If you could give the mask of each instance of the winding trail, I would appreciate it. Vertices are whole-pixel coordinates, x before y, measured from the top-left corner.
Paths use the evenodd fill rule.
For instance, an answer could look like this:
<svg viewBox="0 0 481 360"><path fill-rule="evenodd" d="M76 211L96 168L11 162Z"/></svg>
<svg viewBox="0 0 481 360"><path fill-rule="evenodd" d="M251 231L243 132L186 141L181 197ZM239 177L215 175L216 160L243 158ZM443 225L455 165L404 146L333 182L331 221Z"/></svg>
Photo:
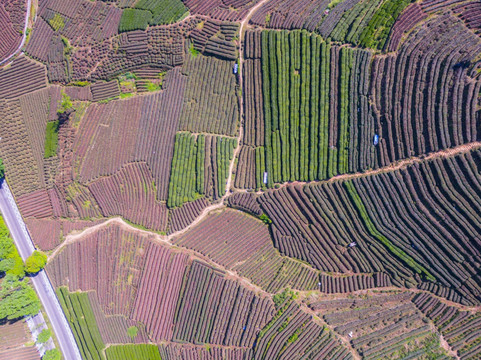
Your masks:
<svg viewBox="0 0 481 360"><path fill-rule="evenodd" d="M0 61L0 65L4 64L6 62L18 53L24 45L26 40L27 31L30 15L31 6L32 0L28 0L27 3L27 8L23 33L22 40L18 48L10 55L6 58L4 60Z"/></svg>
<svg viewBox="0 0 481 360"><path fill-rule="evenodd" d="M326 180L314 181L290 181L282 183L277 189L285 187L289 185L303 185L311 183L321 184L344 180L348 180L368 176L372 176L380 173L384 173L399 170L414 164L439 158L446 158L469 152L481 148L481 141L476 142L472 142L460 145L452 148L444 149L439 151L421 155L396 161L386 166L362 172L350 173L338 175L335 176ZM249 192L249 189L236 189L236 192ZM259 195L265 191L261 190L255 193Z"/></svg>
<svg viewBox="0 0 481 360"><path fill-rule="evenodd" d="M152 236L159 242L172 245L171 240L176 237L188 231L199 223L211 212L225 207L224 200L228 196L232 186L231 180L234 163L233 160L230 165L229 174L229 180L226 187L226 192L219 203L206 207L196 219L185 228L169 235L161 235L152 231L140 229L126 222L120 217L115 217L88 228L78 233L67 235L64 241L49 255L49 260L56 256L59 251L67 245L72 243L112 223L115 223L127 230ZM443 150L425 155L401 160L384 167L363 172L339 175L324 181L302 182L299 181L283 183L280 188L290 185L302 185L310 183L328 183L336 181L345 180L399 170L410 165L437 158L446 158L469 152L476 149L481 148L481 142L472 142L448 149ZM247 192L247 190L235 190L238 192ZM260 190L259 194L263 194Z"/></svg>

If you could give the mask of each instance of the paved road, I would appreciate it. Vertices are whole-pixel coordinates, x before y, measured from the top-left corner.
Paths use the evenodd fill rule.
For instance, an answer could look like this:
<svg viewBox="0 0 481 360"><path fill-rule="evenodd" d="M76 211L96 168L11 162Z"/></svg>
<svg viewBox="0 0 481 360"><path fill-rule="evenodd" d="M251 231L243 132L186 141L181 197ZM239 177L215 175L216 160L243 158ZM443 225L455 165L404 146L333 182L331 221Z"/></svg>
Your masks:
<svg viewBox="0 0 481 360"><path fill-rule="evenodd" d="M54 332L58 340L62 352L66 360L81 360L81 356L71 330L52 286L45 272L44 270L31 279L52 326ZM0 210L18 249L21 257L25 260L35 249L19 211L12 195L5 180L0 185Z"/></svg>
<svg viewBox="0 0 481 360"><path fill-rule="evenodd" d="M33 0L28 0L27 3L27 8L24 27L23 33L22 40L18 48L10 55L2 61L0 61L0 65L6 62L21 50L21 49L25 43L26 39L28 24L29 16L30 18L31 2Z"/></svg>

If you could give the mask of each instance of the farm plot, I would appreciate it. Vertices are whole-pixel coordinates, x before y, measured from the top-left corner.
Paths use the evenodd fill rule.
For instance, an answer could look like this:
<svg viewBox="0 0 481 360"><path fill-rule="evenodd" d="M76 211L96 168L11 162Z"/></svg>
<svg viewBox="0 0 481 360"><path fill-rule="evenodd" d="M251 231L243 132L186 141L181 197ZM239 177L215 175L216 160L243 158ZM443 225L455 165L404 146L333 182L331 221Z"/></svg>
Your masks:
<svg viewBox="0 0 481 360"><path fill-rule="evenodd" d="M184 60L184 48L185 32L194 27L197 22L194 18L183 23L169 26L160 26L152 27L144 31L134 31L125 33L102 42L98 42L89 49L81 48L75 49L70 57L73 80L110 80L119 75L148 66L152 66L159 69L159 72L164 71L183 64Z"/></svg>
<svg viewBox="0 0 481 360"><path fill-rule="evenodd" d="M439 334L433 331L421 312L409 301L412 296L409 292L387 293L368 294L362 297L358 297L327 299L314 302L309 305L316 312L341 336L349 336L349 341L353 347L363 359L380 359L384 358L395 359L414 358L419 359L440 358L448 358L445 350L441 348Z"/></svg>
<svg viewBox="0 0 481 360"><path fill-rule="evenodd" d="M268 28L283 29L303 29L320 34L324 38L376 49L383 49L391 29L396 20L405 8L409 5L410 1L376 0L322 1L309 1L275 0L264 4L253 16L250 21L253 24Z"/></svg>
<svg viewBox="0 0 481 360"><path fill-rule="evenodd" d="M189 12L181 0L140 0L135 3L135 9L149 10L152 14L152 18L149 23L151 25L156 25L169 24L173 23L177 21Z"/></svg>
<svg viewBox="0 0 481 360"><path fill-rule="evenodd" d="M0 325L0 359L3 360L17 359L22 360L39 360L40 356L35 346L32 345L28 346L23 345L31 341L31 335L26 324L25 320L19 320L13 323L8 323Z"/></svg>
<svg viewBox="0 0 481 360"><path fill-rule="evenodd" d="M141 224L147 228L159 231L165 230L167 223L167 217L168 213L165 203L161 203L156 200L156 190L154 180L150 171L146 163L140 162L126 165L112 176L104 177L90 183L88 187L99 206L103 215L107 217L116 215L120 215L136 224Z"/></svg>
<svg viewBox="0 0 481 360"><path fill-rule="evenodd" d="M40 157L35 155L34 148L31 140L28 135L28 130L27 126L23 120L21 104L18 99L12 100L4 100L0 99L0 110L4 120L0 124L0 131L3 139L0 143L0 155L4 162L6 173L13 192L16 196L20 196L37 191L44 187L42 169L36 161L44 154L42 149ZM41 137L45 135L45 131L43 134L36 134Z"/></svg>
<svg viewBox="0 0 481 360"><path fill-rule="evenodd" d="M165 345L158 345L162 360L192 359L230 360L242 360L252 358L252 350L248 349L234 348L209 346L208 348L205 346L198 346L187 344L169 344Z"/></svg>
<svg viewBox="0 0 481 360"><path fill-rule="evenodd" d="M29 59L25 56L21 56L12 62L11 66L0 69L0 82L2 86L0 90L0 99L13 99L26 94L45 87L47 86L45 66L37 63Z"/></svg>
<svg viewBox="0 0 481 360"><path fill-rule="evenodd" d="M213 0L209 1L195 0L185 0L184 3L189 10L191 14L196 14L210 17L217 20L226 21L239 21L246 16L252 6L254 6L257 0Z"/></svg>
<svg viewBox="0 0 481 360"><path fill-rule="evenodd" d="M275 298L277 312L270 322L260 331L254 349L254 359L274 359L312 358L333 359L353 359L352 355L327 328L319 325L313 321L312 316L302 311L293 299L294 294L286 291Z"/></svg>
<svg viewBox="0 0 481 360"><path fill-rule="evenodd" d="M95 291L88 291L88 296L91 307L103 341L105 344L136 343L148 343L149 339L145 327L140 323L130 319L122 315L114 315L106 316L99 303L98 297ZM129 328L133 327L137 327L137 333L134 337L129 335Z"/></svg>
<svg viewBox="0 0 481 360"><path fill-rule="evenodd" d="M196 50L202 53L216 56L222 59L232 60L236 60L238 56L237 51L237 47L235 42L239 29L239 25L235 23L234 23L209 20L199 23L198 27L192 31L189 35L193 42L191 51Z"/></svg>
<svg viewBox="0 0 481 360"><path fill-rule="evenodd" d="M369 108L367 95L369 83L368 71L372 54L366 51L334 46L322 41L321 37L302 31L283 32L266 31L259 33L255 32L246 37L246 50L247 61L245 101L246 123L250 126L245 133L246 144L258 147L239 162L238 177L252 170L255 160L256 188L262 184L264 172L268 173L267 186L286 181L324 179L339 174L376 166L377 162L372 144L374 124ZM257 100L262 85L263 116L259 118L261 110ZM253 181L238 180L237 184L252 187Z"/></svg>
<svg viewBox="0 0 481 360"><path fill-rule="evenodd" d="M75 46L84 46L105 40L117 34L122 11L114 6L108 5L100 1L96 2L92 2L87 0L46 0L39 9L38 15L46 22L59 34L67 38ZM40 32L37 36L41 36Z"/></svg>
<svg viewBox="0 0 481 360"><path fill-rule="evenodd" d="M393 285L424 288L463 304L479 304L480 284L475 270L479 257L479 198L480 151L469 153L448 158L421 162L403 169L354 179L323 184L312 184L304 186L289 186L277 191L269 191L259 198L261 207L272 221L272 230L275 245L284 254L302 259L324 271L365 273L382 272L388 274Z"/></svg>
<svg viewBox="0 0 481 360"><path fill-rule="evenodd" d="M106 104L96 104L89 106L81 123L74 145L74 161L80 182L88 183L102 176L112 175L121 169L125 164L136 161L145 161L151 170L157 191L157 200L167 200L168 184L177 124L181 108L180 102L176 101L183 93L183 79L176 69L164 81L164 90L151 95L110 102Z"/></svg>
<svg viewBox="0 0 481 360"><path fill-rule="evenodd" d="M424 27L418 27L409 35L396 54L390 54L385 57L375 57L372 64L370 98L373 104L373 113L380 138L379 147L379 162L382 167L396 160L439 150L478 140L479 115L476 103L481 83L470 63L481 51L481 40L464 26L462 21L449 15L440 15L430 18ZM430 68L429 72L419 72L419 66Z"/></svg>
<svg viewBox="0 0 481 360"><path fill-rule="evenodd" d="M329 294L334 293L348 293L363 290L374 288L387 287L392 286L390 278L386 273L375 273L373 274L365 274L347 275L337 276L322 274L319 279L319 291Z"/></svg>
<svg viewBox="0 0 481 360"><path fill-rule="evenodd" d="M480 331L481 315L477 312L466 311L460 310L455 307L448 305L429 294L418 294L412 300L415 305L432 321L443 336L443 337L462 360L473 359L477 359L481 353L481 335Z"/></svg>
<svg viewBox="0 0 481 360"><path fill-rule="evenodd" d="M143 267L146 259L145 254L150 244L145 238L135 233L129 233L116 226L112 225L89 236L83 241L68 246L47 265L47 270L55 287L67 286L70 291L80 290L84 291L95 290L100 304L106 315L129 314L133 306L137 290L137 286L140 276L140 271Z"/></svg>
<svg viewBox="0 0 481 360"><path fill-rule="evenodd" d="M169 182L169 192L167 204L170 208L179 206L186 202L194 201L197 198L205 196L212 200L216 200L222 197L225 193L225 189L230 162L232 160L234 149L237 145L235 139L225 137L206 135L201 134L197 136L187 133L177 133L176 137L172 162L171 176Z"/></svg>
<svg viewBox="0 0 481 360"><path fill-rule="evenodd" d="M0 27L2 31L0 34L0 62L15 52L20 44L22 39L25 21L26 6L24 1L20 0L9 0L7 1L3 1L0 5Z"/></svg>
<svg viewBox="0 0 481 360"><path fill-rule="evenodd" d="M186 56L186 61L182 69L182 73L187 77L186 85L186 89L184 93L182 112L180 118L180 122L179 129L184 131L213 133L221 135L236 136L239 118L239 101L237 95L237 87L235 75L233 73L233 67L234 63L231 61L224 61L216 58L199 55L195 56L190 54Z"/></svg>
<svg viewBox="0 0 481 360"><path fill-rule="evenodd" d="M239 211L231 210L227 210L210 215L198 225L174 240L174 244L196 250L221 265L237 272L242 276L251 279L253 283L270 292L275 293L288 286L300 290L312 290L317 288L318 274L315 270L291 259L281 257L277 250L273 248L267 226L260 221Z"/></svg>
<svg viewBox="0 0 481 360"><path fill-rule="evenodd" d="M60 287L57 291L57 295L61 304L74 335L78 346L84 358L93 360L104 359L103 352L105 345L102 340L87 293L69 293L68 289L64 287Z"/></svg>
<svg viewBox="0 0 481 360"><path fill-rule="evenodd" d="M116 326L112 319L108 321L99 315L97 319L103 339L120 339L119 333L127 320L143 324L150 339L156 342L167 341L204 343L248 348L253 345L258 329L264 327L273 312L273 306L270 298L260 296L244 287L238 282L227 279L223 273L204 263L196 260L192 262L187 255L153 243L145 236L121 230L118 226L112 225L87 236L85 240L69 245L47 265L47 270L55 286L67 286L71 290L96 290L87 296L98 299L91 302L94 313L102 312L108 317L114 315L122 315L127 318ZM118 327L108 334L106 324Z"/></svg>
<svg viewBox="0 0 481 360"><path fill-rule="evenodd" d="M242 347L251 347L255 340L257 329L262 328L267 322L273 311L271 299L257 297L254 292L243 287L237 282L225 279L222 273L203 263L195 261L191 265L189 275L184 279L183 289L178 301L174 323L173 340L179 342L203 343Z"/></svg>
<svg viewBox="0 0 481 360"><path fill-rule="evenodd" d="M150 344L139 344L137 345L117 345L111 346L106 349L106 359L109 360L138 359L162 360L157 346Z"/></svg>
<svg viewBox="0 0 481 360"><path fill-rule="evenodd" d="M32 218L25 218L26 217L22 209L21 211L23 215L29 232L36 246L44 251L48 251L52 250L60 244L62 240L62 237L66 236L72 232L82 230L88 227L93 226L101 222L101 220L97 221L84 221L80 220L74 221L63 219L56 219L44 218L40 219Z"/></svg>
<svg viewBox="0 0 481 360"><path fill-rule="evenodd" d="M150 336L153 341L168 340L172 339L174 321L176 316L176 307L186 271L188 258L185 254L170 251L169 249L159 246L151 246L147 253L147 257L144 268L141 275L136 298L130 315L132 319L144 323Z"/></svg>

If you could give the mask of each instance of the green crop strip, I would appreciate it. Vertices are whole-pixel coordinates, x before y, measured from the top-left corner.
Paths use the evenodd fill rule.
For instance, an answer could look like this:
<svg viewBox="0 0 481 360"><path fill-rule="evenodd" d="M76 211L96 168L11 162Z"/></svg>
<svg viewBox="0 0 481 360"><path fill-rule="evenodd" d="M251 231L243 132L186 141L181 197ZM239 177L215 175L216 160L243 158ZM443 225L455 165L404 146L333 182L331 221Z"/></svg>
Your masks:
<svg viewBox="0 0 481 360"><path fill-rule="evenodd" d="M45 145L44 158L49 158L57 155L58 137L58 133L59 121L54 121L50 122L47 122L45 140Z"/></svg>
<svg viewBox="0 0 481 360"><path fill-rule="evenodd" d="M57 290L57 295L72 329L78 345L84 359L99 360L105 359L102 352L105 346L102 340L88 296L87 292L70 293L64 286Z"/></svg>
<svg viewBox="0 0 481 360"><path fill-rule="evenodd" d="M112 345L105 350L107 359L108 360L140 359L161 360L161 358L158 347L156 345L148 344L130 344L128 345Z"/></svg>
<svg viewBox="0 0 481 360"><path fill-rule="evenodd" d="M177 207L187 202L193 201L204 196L205 192L205 163L211 159L206 159L206 136L201 134L197 136L185 132L181 132L176 134L169 186L167 205L171 208ZM225 193L225 188L230 164L236 144L235 139L218 136L213 136L212 141L216 140L210 153L215 153L216 165L216 177L217 191L220 197Z"/></svg>
<svg viewBox="0 0 481 360"><path fill-rule="evenodd" d="M364 205L352 182L347 181L343 183L349 194L363 221L371 236L372 236L381 242L392 254L400 259L418 274L424 274L427 279L434 282L436 279L424 267L420 265L411 257L402 250L396 246L388 239L378 231L370 218Z"/></svg>
<svg viewBox="0 0 481 360"><path fill-rule="evenodd" d="M263 31L261 38L261 55L263 98L265 129L265 146L256 148L256 188L264 187L264 172L268 172L267 187L272 187L276 183L299 180L304 181L320 180L349 172L351 132L351 124L358 124L352 119L351 98L359 95L359 90L356 86L356 80L362 64L357 61L358 53L364 51L347 47L331 46L330 42L325 42L320 36L297 30L298 31Z"/></svg>

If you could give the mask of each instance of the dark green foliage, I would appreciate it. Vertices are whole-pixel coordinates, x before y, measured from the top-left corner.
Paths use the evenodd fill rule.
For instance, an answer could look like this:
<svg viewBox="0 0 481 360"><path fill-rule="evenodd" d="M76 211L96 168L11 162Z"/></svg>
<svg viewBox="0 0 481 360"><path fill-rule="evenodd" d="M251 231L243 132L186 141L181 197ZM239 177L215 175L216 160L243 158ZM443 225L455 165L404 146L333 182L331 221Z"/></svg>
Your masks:
<svg viewBox="0 0 481 360"><path fill-rule="evenodd" d="M135 345L114 345L107 348L105 352L106 354L107 360L119 360L132 359L155 360L162 360L157 346L149 344L137 344Z"/></svg>
<svg viewBox="0 0 481 360"><path fill-rule="evenodd" d="M36 250L26 259L25 266L25 271L32 274L36 273L43 269L47 262L47 255L42 252Z"/></svg>
<svg viewBox="0 0 481 360"><path fill-rule="evenodd" d="M104 359L102 352L105 346L101 338L100 332L97 325L96 320L89 301L88 294L84 292L70 293L66 288L62 287L57 290L57 295L72 329L83 358L91 360Z"/></svg>
<svg viewBox="0 0 481 360"><path fill-rule="evenodd" d="M53 121L51 122L47 122L45 140L45 147L44 158L47 158L52 157L57 155L58 137L58 135L59 121Z"/></svg>
<svg viewBox="0 0 481 360"><path fill-rule="evenodd" d="M119 31L121 32L137 30L145 30L150 22L152 21L152 13L146 10L132 9L123 9L122 15L119 26Z"/></svg>
<svg viewBox="0 0 481 360"><path fill-rule="evenodd" d="M2 281L0 288L0 319L4 319L13 320L21 318L25 316L29 316L37 314L40 310L40 302L33 288L25 281L20 280L16 275L7 274Z"/></svg>
<svg viewBox="0 0 481 360"><path fill-rule="evenodd" d="M139 0L135 5L135 9L149 10L152 14L152 18L149 23L152 25L170 24L175 22L181 18L187 13L188 9L186 8L181 0Z"/></svg>

